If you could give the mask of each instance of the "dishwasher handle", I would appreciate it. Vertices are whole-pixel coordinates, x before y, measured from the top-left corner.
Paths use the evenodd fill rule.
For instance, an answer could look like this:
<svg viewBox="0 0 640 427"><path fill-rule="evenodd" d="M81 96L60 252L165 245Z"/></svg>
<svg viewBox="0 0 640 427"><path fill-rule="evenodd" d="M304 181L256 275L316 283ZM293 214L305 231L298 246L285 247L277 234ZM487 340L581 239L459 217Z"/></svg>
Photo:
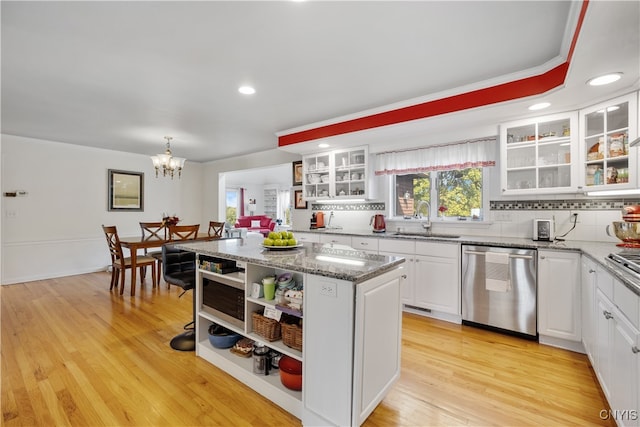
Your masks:
<svg viewBox="0 0 640 427"><path fill-rule="evenodd" d="M533 256L529 255L528 255L509 254L509 258L510 258L533 259ZM491 252L489 251L477 251L465 250L464 252L465 254L480 255L484 255L488 252Z"/></svg>

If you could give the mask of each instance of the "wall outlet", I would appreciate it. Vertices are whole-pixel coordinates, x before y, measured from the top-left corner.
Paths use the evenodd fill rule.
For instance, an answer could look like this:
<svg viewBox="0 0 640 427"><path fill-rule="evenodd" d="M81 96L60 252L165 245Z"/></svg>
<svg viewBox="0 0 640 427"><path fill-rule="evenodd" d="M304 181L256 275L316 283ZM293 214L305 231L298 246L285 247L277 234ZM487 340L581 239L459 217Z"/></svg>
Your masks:
<svg viewBox="0 0 640 427"><path fill-rule="evenodd" d="M321 284L320 294L323 295L333 297L337 297L337 291L336 284L334 283L330 283L326 282Z"/></svg>
<svg viewBox="0 0 640 427"><path fill-rule="evenodd" d="M575 220L575 223L579 223L581 222L579 212L577 211L570 211L569 223L572 224L573 224ZM573 216L576 215L578 216L574 219Z"/></svg>

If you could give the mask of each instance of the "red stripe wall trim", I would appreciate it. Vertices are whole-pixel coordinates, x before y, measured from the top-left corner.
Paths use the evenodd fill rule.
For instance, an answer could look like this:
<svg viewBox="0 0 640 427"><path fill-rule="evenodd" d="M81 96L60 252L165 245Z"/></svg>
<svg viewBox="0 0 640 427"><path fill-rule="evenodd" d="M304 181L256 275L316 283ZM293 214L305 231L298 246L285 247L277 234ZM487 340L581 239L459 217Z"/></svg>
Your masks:
<svg viewBox="0 0 640 427"><path fill-rule="evenodd" d="M343 134L445 114L541 94L558 87L564 83L577 40L586 12L589 0L584 0L573 37L566 62L544 73L514 81L457 95L354 119L280 136L277 141L280 147Z"/></svg>

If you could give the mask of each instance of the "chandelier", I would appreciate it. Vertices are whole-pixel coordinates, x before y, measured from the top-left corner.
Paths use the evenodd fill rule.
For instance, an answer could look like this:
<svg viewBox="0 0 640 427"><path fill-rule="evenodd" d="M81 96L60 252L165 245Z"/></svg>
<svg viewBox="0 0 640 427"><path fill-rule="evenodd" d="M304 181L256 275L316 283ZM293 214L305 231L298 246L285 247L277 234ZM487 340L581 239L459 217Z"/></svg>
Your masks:
<svg viewBox="0 0 640 427"><path fill-rule="evenodd" d="M156 178L158 177L159 171L162 168L162 175L165 176L169 175L173 180L174 174L177 171L179 179L181 177L181 173L186 159L172 156L170 146L170 142L173 138L169 136L163 137L167 140L165 152L151 157L156 173Z"/></svg>

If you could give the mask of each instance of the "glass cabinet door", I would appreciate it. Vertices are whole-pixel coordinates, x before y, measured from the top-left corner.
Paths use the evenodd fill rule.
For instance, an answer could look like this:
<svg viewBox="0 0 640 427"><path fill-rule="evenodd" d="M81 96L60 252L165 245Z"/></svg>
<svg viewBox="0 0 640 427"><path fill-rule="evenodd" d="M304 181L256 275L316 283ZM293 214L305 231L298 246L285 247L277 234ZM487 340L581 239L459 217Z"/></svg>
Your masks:
<svg viewBox="0 0 640 427"><path fill-rule="evenodd" d="M570 191L576 187L572 165L572 153L576 138L571 132L576 128L577 116L574 114L551 116L509 123L501 126L502 157L503 161L502 182L503 193L528 193L532 192L545 193L564 191Z"/></svg>
<svg viewBox="0 0 640 427"><path fill-rule="evenodd" d="M635 99L628 97L622 97L605 104L601 104L582 111L581 115L583 130L582 140L583 172L585 188L596 189L603 189L635 187L635 179L630 180L630 175L634 175L636 161L630 153L629 143L630 135L635 136L635 127L633 123L636 112Z"/></svg>

